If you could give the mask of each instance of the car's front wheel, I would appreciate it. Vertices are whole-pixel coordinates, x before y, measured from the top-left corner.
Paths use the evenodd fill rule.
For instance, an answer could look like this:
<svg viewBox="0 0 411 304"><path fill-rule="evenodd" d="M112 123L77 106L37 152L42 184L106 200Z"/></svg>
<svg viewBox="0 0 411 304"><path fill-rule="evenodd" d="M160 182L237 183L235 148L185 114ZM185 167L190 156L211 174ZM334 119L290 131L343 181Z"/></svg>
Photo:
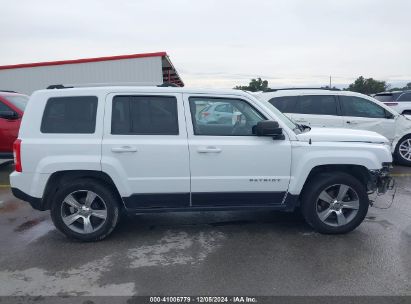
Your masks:
<svg viewBox="0 0 411 304"><path fill-rule="evenodd" d="M110 187L92 179L82 179L64 185L59 189L54 197L54 201L51 210L51 217L56 227L68 237L84 241L96 241L101 240L108 236L113 230L117 224L119 217L119 203L117 198Z"/></svg>
<svg viewBox="0 0 411 304"><path fill-rule="evenodd" d="M394 156L397 163L402 165L411 166L411 135L407 135L400 140L397 145L394 154Z"/></svg>
<svg viewBox="0 0 411 304"><path fill-rule="evenodd" d="M317 175L305 186L302 197L302 213L307 223L315 230L321 233L332 234L346 233L351 231L361 224L365 217L368 211L369 201L365 186L353 176L340 172L334 172L332 173L326 173Z"/></svg>

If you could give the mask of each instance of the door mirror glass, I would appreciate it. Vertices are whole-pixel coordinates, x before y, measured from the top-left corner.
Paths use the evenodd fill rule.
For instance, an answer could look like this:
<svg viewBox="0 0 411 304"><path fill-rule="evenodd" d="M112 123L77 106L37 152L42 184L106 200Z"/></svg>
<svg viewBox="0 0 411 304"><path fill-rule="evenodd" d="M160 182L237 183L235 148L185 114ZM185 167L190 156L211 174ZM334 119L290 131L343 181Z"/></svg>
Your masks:
<svg viewBox="0 0 411 304"><path fill-rule="evenodd" d="M283 139L285 138L282 131L282 128L280 128L278 122L276 121L267 120L263 120L263 121L258 122L254 130L256 135L259 136L269 136L274 138L272 139Z"/></svg>
<svg viewBox="0 0 411 304"><path fill-rule="evenodd" d="M0 111L0 118L11 120L18 119L19 117L19 116L16 112L12 111Z"/></svg>

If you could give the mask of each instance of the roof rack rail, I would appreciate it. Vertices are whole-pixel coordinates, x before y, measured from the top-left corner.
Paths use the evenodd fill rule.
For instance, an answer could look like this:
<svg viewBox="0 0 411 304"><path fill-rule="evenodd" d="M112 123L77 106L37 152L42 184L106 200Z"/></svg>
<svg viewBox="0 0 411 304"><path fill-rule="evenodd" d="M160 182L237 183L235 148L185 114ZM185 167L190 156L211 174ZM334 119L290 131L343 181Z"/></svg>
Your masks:
<svg viewBox="0 0 411 304"><path fill-rule="evenodd" d="M93 83L71 84L56 84L50 85L45 89L66 89L71 88L92 87L96 87L115 86L148 86L155 87L153 86L162 87L178 87L178 85L173 83L167 82L160 84L156 84L148 82L121 82L117 83Z"/></svg>
<svg viewBox="0 0 411 304"><path fill-rule="evenodd" d="M51 85L46 88L49 89L60 89L73 88L73 86L65 86L61 84L57 84L55 85Z"/></svg>
<svg viewBox="0 0 411 304"><path fill-rule="evenodd" d="M11 93L18 93L16 91L8 90L6 90L0 89L0 92Z"/></svg>
<svg viewBox="0 0 411 304"><path fill-rule="evenodd" d="M326 88L322 87L318 88L312 87L303 87L297 88L293 87L295 88L287 88L269 89L264 92L272 92L284 90L323 90L336 91L340 91L340 89L336 88Z"/></svg>

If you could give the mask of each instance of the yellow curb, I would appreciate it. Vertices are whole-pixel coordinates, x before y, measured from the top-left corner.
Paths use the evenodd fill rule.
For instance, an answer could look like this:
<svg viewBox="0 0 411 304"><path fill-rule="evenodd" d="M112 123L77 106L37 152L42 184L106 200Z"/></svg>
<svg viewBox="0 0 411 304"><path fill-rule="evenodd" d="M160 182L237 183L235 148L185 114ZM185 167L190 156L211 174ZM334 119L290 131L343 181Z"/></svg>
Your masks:
<svg viewBox="0 0 411 304"><path fill-rule="evenodd" d="M390 176L395 177L411 177L411 174L407 173L409 174L405 173L404 174L398 173L399 174L395 173L392 173L394 174L390 174Z"/></svg>
<svg viewBox="0 0 411 304"><path fill-rule="evenodd" d="M0 185L0 188L10 188L10 185Z"/></svg>

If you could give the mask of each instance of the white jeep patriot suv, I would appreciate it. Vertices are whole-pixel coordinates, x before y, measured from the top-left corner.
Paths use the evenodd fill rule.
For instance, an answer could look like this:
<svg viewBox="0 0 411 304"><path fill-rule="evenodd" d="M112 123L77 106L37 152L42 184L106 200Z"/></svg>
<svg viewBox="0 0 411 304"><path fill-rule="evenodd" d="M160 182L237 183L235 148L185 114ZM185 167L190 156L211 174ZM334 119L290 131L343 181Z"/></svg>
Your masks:
<svg viewBox="0 0 411 304"><path fill-rule="evenodd" d="M269 103L256 100L251 94L236 90L197 90L169 87L95 87L91 88L68 88L36 91L31 97L26 109L18 138L14 144L15 170L10 177L13 194L39 210L51 210L51 216L57 228L68 236L85 241L100 240L110 234L117 224L120 212L133 213L175 211L234 210L275 210L292 211L299 206L309 226L322 233L345 233L354 229L363 221L370 203L368 194L377 191L384 194L391 181L388 174L392 157L387 139L376 133L368 131L303 127L296 125ZM226 105L219 110L231 113L231 118L218 119L220 113L213 104ZM213 108L214 119L204 119L208 108Z"/></svg>

